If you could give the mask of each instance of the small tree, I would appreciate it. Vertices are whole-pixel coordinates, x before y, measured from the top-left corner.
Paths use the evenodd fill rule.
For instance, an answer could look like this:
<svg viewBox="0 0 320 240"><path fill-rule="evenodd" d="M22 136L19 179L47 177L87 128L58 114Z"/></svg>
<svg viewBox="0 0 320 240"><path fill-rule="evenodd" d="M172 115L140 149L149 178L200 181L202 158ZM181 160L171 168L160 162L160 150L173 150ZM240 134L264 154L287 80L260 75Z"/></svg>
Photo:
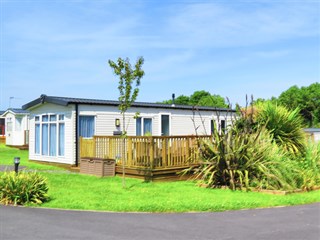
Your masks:
<svg viewBox="0 0 320 240"><path fill-rule="evenodd" d="M131 106L136 99L138 95L139 91L140 80L145 74L142 68L144 61L144 57L139 57L133 70L128 57L125 59L119 58L116 63L111 60L108 61L109 65L113 70L114 74L119 77L119 83L118 87L120 95L118 99L120 103L119 105L119 109L121 113L123 125L122 129L123 145L122 167L123 173L123 187L125 187L125 170L126 158L125 139L127 135L126 132L125 116L126 112ZM135 82L135 87L133 90L133 85Z"/></svg>

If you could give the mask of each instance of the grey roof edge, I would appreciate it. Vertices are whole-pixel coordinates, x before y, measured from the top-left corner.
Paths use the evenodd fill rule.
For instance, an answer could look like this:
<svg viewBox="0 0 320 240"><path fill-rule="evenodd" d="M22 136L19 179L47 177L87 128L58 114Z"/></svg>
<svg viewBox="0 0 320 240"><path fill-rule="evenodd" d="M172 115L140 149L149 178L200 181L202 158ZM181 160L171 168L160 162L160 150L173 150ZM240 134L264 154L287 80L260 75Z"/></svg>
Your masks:
<svg viewBox="0 0 320 240"><path fill-rule="evenodd" d="M61 97L58 97L48 96L44 94L43 93L40 97L22 106L22 109L27 110L25 109L29 109L45 102L50 103L52 103L60 105L66 106L68 105L68 101L63 101Z"/></svg>
<svg viewBox="0 0 320 240"><path fill-rule="evenodd" d="M40 97L22 106L24 110L32 108L44 102L57 104L59 105L66 106L70 104L96 105L118 106L120 103L119 101L109 100L91 99L81 98L63 97L53 96L49 96L42 94ZM182 110L194 110L211 111L234 112L236 111L234 109L226 108L208 107L202 106L180 105L176 105L157 103L139 102L135 102L130 106L134 107L153 108L175 109Z"/></svg>
<svg viewBox="0 0 320 240"><path fill-rule="evenodd" d="M306 132L311 132L309 133L316 132L320 132L320 128L304 128L303 130Z"/></svg>
<svg viewBox="0 0 320 240"><path fill-rule="evenodd" d="M26 110L21 108L8 108L7 110L2 113L2 115L5 115L9 112L11 112L18 115L25 115L29 114L29 111Z"/></svg>

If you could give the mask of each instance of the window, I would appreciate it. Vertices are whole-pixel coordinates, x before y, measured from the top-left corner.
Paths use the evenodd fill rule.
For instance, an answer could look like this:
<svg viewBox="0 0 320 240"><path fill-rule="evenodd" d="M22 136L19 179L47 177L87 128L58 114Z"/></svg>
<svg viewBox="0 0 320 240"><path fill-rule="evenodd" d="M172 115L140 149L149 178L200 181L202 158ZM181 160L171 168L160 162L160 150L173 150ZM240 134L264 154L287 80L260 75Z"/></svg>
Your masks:
<svg viewBox="0 0 320 240"><path fill-rule="evenodd" d="M65 124L63 123L59 123L59 129L58 140L59 138L58 143L58 152L59 156L64 156L64 154L65 148L64 150L65 142Z"/></svg>
<svg viewBox="0 0 320 240"><path fill-rule="evenodd" d="M50 115L50 122L55 121L56 121L57 118L56 115Z"/></svg>
<svg viewBox="0 0 320 240"><path fill-rule="evenodd" d="M211 134L214 134L215 128L215 121L213 118L210 122L211 132Z"/></svg>
<svg viewBox="0 0 320 240"><path fill-rule="evenodd" d="M80 116L79 119L79 136L87 138L90 138L94 136L95 128L95 117L93 116Z"/></svg>
<svg viewBox="0 0 320 240"><path fill-rule="evenodd" d="M42 118L43 123L44 122L48 122L48 115L43 115Z"/></svg>
<svg viewBox="0 0 320 240"><path fill-rule="evenodd" d="M152 134L152 118L144 118L138 117L136 120L136 136L147 135Z"/></svg>
<svg viewBox="0 0 320 240"><path fill-rule="evenodd" d="M59 126L58 133L58 152L59 156L64 156L65 152L65 125L64 121L65 119L64 114L60 114L59 116L59 120L58 122Z"/></svg>
<svg viewBox="0 0 320 240"><path fill-rule="evenodd" d="M142 125L141 124L142 120L139 116L136 120L136 136L141 136L142 134L142 132L141 129L142 131L141 127Z"/></svg>
<svg viewBox="0 0 320 240"><path fill-rule="evenodd" d="M225 120L221 120L220 123L221 132L225 132L226 127L226 123Z"/></svg>
<svg viewBox="0 0 320 240"><path fill-rule="evenodd" d="M65 142L64 115L62 114L58 115L54 114L49 115L35 116L35 153L40 155L49 156L58 156L64 156Z"/></svg>
<svg viewBox="0 0 320 240"><path fill-rule="evenodd" d="M144 135L148 135L150 134L151 136L152 132L152 119L150 118L145 118L143 122L144 122L144 126L143 124L144 128L143 131Z"/></svg>
<svg viewBox="0 0 320 240"><path fill-rule="evenodd" d="M41 152L42 150L42 155L48 155L48 144L49 142L48 135L49 137L48 132L48 123L43 123L42 126L42 133L41 138L42 136L42 142L41 140L42 145Z"/></svg>
<svg viewBox="0 0 320 240"><path fill-rule="evenodd" d="M12 118L7 118L6 120L7 132L12 132L13 129Z"/></svg>
<svg viewBox="0 0 320 240"><path fill-rule="evenodd" d="M41 124L37 123L35 125L35 152L36 154L40 154L40 125Z"/></svg>
<svg viewBox="0 0 320 240"><path fill-rule="evenodd" d="M169 136L170 134L170 116L168 115L161 115L161 135L164 136Z"/></svg>
<svg viewBox="0 0 320 240"><path fill-rule="evenodd" d="M16 117L15 127L15 131L21 131L22 119L22 117Z"/></svg>
<svg viewBox="0 0 320 240"><path fill-rule="evenodd" d="M56 156L57 144L57 127L56 123L50 123L50 127L49 132L50 139L49 154L51 156Z"/></svg>

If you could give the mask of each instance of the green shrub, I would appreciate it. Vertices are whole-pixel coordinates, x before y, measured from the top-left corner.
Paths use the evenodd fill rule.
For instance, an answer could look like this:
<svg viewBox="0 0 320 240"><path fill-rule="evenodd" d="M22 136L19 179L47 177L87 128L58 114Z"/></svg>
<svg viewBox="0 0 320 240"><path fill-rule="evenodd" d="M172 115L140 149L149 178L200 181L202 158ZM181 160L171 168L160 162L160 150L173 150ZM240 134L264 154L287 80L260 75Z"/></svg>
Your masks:
<svg viewBox="0 0 320 240"><path fill-rule="evenodd" d="M0 203L7 205L10 204L19 205L23 205L31 203L37 204L41 204L49 199L47 192L48 192L47 180L42 176L36 172L21 172L17 174L14 172L5 172L0 175Z"/></svg>
<svg viewBox="0 0 320 240"><path fill-rule="evenodd" d="M283 106L279 106L270 102L266 102L255 105L256 109L255 120L259 125L264 126L269 130L271 135L273 139L279 146L283 148L287 151L296 155L304 152L305 148L306 141L305 134L303 131L303 121L299 113L299 109L289 110Z"/></svg>
<svg viewBox="0 0 320 240"><path fill-rule="evenodd" d="M297 163L291 160L290 155L275 143L267 130L263 128L250 134L240 131L234 127L224 134L215 134L212 140L208 140L200 142L200 148L202 160L199 167L197 166L187 170L194 173L194 178L199 180L209 187L215 187L228 186L232 190L244 188L272 189L293 190L297 188L297 182L295 177L297 174Z"/></svg>
<svg viewBox="0 0 320 240"><path fill-rule="evenodd" d="M320 185L320 146L315 147L307 146L305 135L302 130L302 120L298 114L298 110L290 111L283 107L267 102L244 109L239 108L240 115L237 119L233 119L233 124L224 132L215 131L211 139L199 142L199 147L201 159L200 166L192 167L184 172L192 172L194 178L199 180L208 187L214 187L227 186L233 190L240 188L251 188L279 190L294 190L298 189L309 190Z"/></svg>
<svg viewBox="0 0 320 240"><path fill-rule="evenodd" d="M300 180L299 184L301 189L306 190L311 190L315 187L319 187L320 185L320 141L318 144L311 142L309 142L306 147L305 154L304 156L298 158L297 160L299 168L299 180Z"/></svg>

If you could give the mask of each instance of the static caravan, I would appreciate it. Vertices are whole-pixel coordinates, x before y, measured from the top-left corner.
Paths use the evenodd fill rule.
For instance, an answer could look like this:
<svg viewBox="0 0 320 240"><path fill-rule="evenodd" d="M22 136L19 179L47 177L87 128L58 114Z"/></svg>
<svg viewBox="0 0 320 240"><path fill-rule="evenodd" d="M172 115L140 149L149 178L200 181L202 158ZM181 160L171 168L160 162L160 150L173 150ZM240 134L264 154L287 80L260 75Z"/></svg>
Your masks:
<svg viewBox="0 0 320 240"><path fill-rule="evenodd" d="M4 111L0 111L0 137L4 137L5 135L5 117L1 116L6 112Z"/></svg>
<svg viewBox="0 0 320 240"><path fill-rule="evenodd" d="M315 142L320 142L320 128L305 128L304 131L306 134L308 139L309 139Z"/></svg>
<svg viewBox="0 0 320 240"><path fill-rule="evenodd" d="M21 109L10 108L2 115L5 119L5 129L6 145L13 146L24 146L28 145L29 139L29 120L28 115L29 117L29 112L25 110Z"/></svg>
<svg viewBox="0 0 320 240"><path fill-rule="evenodd" d="M108 136L119 135L123 129L123 124L122 117L118 108L119 102L115 101L92 99L61 97L41 95L40 97L24 105L22 109L30 111L30 123L29 158L32 160L54 162L74 165L78 165L79 151L79 138L91 138L94 136ZM230 109L206 107L197 107L181 105L173 105L154 103L135 102L127 112L125 120L125 130L128 136L142 136L146 135L159 136L205 135L210 135L212 131L218 130L216 126L223 128L230 124L235 111Z"/></svg>
<svg viewBox="0 0 320 240"><path fill-rule="evenodd" d="M5 143L5 118L1 115L3 115L5 111L0 111L0 143Z"/></svg>

